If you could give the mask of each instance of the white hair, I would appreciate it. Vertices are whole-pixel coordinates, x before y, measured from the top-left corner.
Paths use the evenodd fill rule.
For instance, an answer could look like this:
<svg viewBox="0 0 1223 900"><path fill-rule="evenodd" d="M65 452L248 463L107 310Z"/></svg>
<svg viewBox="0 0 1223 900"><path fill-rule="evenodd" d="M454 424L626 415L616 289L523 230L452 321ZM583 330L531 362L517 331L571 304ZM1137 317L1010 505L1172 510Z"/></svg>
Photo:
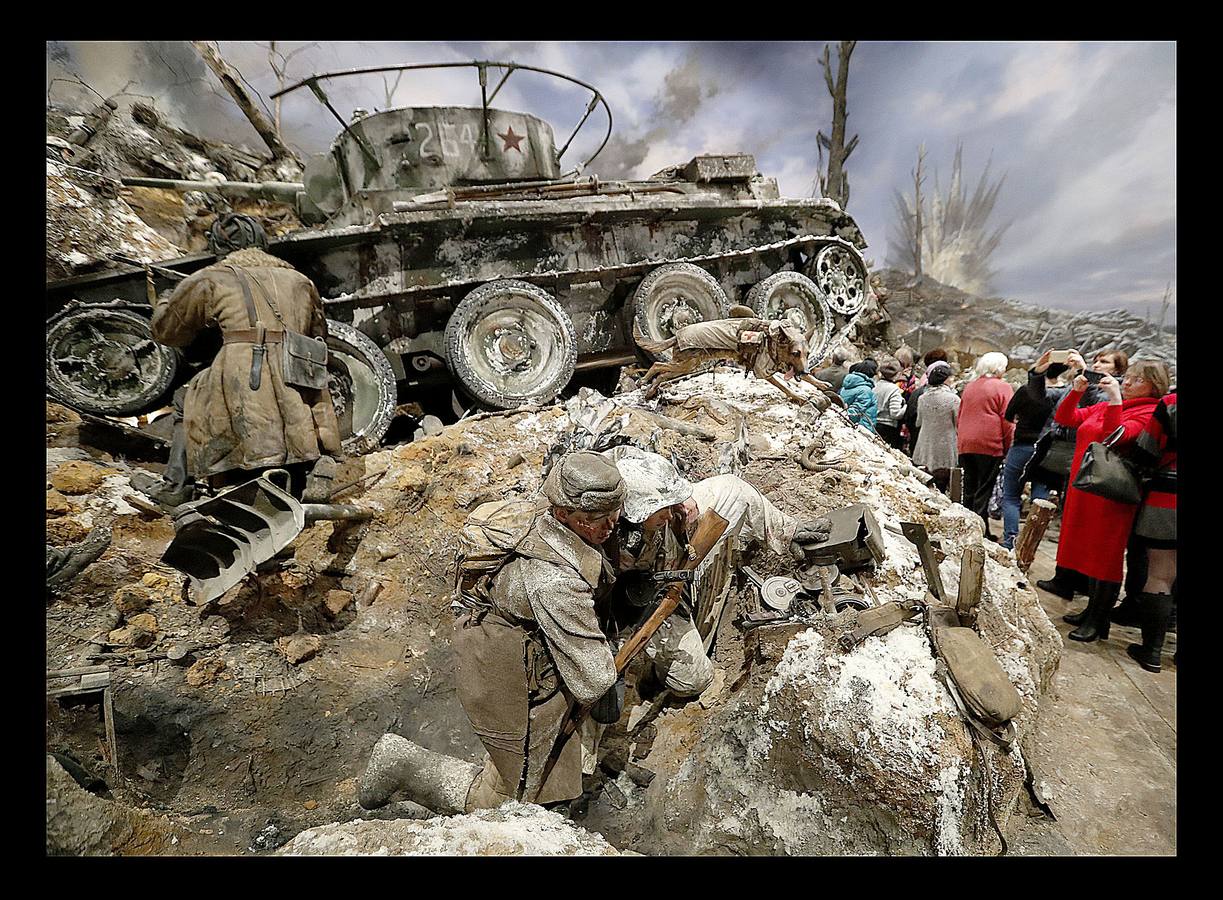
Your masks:
<svg viewBox="0 0 1223 900"><path fill-rule="evenodd" d="M990 376L999 377L1005 373L1008 365L1008 359L1006 355L1000 352L989 352L982 355L978 360L975 367L975 374L977 378Z"/></svg>

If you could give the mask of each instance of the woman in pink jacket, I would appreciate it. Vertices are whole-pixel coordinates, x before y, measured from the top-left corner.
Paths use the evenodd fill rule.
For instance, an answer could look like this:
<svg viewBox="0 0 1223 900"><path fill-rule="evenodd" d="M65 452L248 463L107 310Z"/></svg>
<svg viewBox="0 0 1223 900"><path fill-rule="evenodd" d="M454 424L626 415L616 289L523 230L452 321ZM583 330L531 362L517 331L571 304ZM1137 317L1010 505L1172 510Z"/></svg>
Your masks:
<svg viewBox="0 0 1223 900"><path fill-rule="evenodd" d="M959 415L957 445L959 466L963 471L963 504L978 514L983 520L986 538L995 540L989 529L988 504L1004 458L1012 443L1014 424L1006 420L1005 412L1015 390L1000 378L1007 368L1008 360L1004 353L990 352L981 356L975 367L976 378L964 388Z"/></svg>

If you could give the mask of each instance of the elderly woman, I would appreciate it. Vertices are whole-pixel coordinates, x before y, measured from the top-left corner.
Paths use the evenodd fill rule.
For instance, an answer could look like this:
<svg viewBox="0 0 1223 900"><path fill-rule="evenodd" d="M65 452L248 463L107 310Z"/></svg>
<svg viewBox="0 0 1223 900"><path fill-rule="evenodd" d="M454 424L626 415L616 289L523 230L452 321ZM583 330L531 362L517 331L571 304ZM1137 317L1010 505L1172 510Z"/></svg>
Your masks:
<svg viewBox="0 0 1223 900"><path fill-rule="evenodd" d="M978 514L983 521L986 537L991 539L988 516L989 501L1004 458L1012 443L1014 424L1006 419L1006 411L1013 394L1013 388L1001 378L1007 368L1008 358L1002 353L990 352L981 356L975 368L975 378L964 388L959 420L957 446L960 466L963 471L963 504Z"/></svg>
<svg viewBox="0 0 1223 900"><path fill-rule="evenodd" d="M907 407L904 419L904 425L908 432L909 450L910 456L916 446L918 437L917 410L920 397L926 388L929 369L937 362L947 360L947 352L942 348L936 348L923 355L924 371L906 398Z"/></svg>
<svg viewBox="0 0 1223 900"><path fill-rule="evenodd" d="M916 424L919 430L912 456L914 464L930 471L941 490L946 491L951 469L956 463L956 438L957 420L961 399L947 382L952 369L946 361L937 361L926 370L927 382L917 403Z"/></svg>
<svg viewBox="0 0 1223 900"><path fill-rule="evenodd" d="M891 446L898 449L904 447L901 432L906 405L903 391L897 380L901 373L901 363L897 358L885 357L880 364L877 380L874 389L877 411L876 432Z"/></svg>
<svg viewBox="0 0 1223 900"><path fill-rule="evenodd" d="M1076 447L1070 473L1057 556L1057 567L1081 572L1088 577L1088 606L1080 615L1064 617L1078 627L1068 635L1073 640L1087 642L1108 638L1111 611L1120 591L1125 551L1138 506L1079 491L1073 485L1088 446L1093 442L1102 442L1120 427L1123 433L1114 446L1125 453L1147 427L1160 399L1168 391L1169 379L1166 367L1157 361L1133 362L1121 382L1106 374L1099 383L1106 400L1083 410L1077 407L1089 381L1080 373L1055 412L1056 423L1076 429Z"/></svg>

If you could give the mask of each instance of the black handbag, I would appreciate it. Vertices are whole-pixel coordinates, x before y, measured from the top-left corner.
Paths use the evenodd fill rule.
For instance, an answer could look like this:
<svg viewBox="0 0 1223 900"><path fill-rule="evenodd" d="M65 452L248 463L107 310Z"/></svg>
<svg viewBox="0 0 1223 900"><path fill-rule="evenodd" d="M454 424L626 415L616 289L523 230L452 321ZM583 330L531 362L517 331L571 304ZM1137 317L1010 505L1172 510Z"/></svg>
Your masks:
<svg viewBox="0 0 1223 900"><path fill-rule="evenodd" d="M1073 438L1069 439L1053 436L1051 432L1047 437L1049 437L1049 447L1044 457L1038 464L1042 469L1063 478L1069 475L1072 465L1076 443Z"/></svg>
<svg viewBox="0 0 1223 900"><path fill-rule="evenodd" d="M1030 481L1039 482L1059 491L1063 490L1065 480L1069 473L1072 464L1075 447L1075 440L1056 437L1053 432L1047 432L1036 441L1033 453L1026 464L1020 478L1020 484Z"/></svg>
<svg viewBox="0 0 1223 900"><path fill-rule="evenodd" d="M1092 442L1085 452L1078 472L1072 486L1079 490L1122 503L1138 505L1143 497L1139 479L1133 467L1113 446L1123 433L1123 428L1119 427L1103 442Z"/></svg>

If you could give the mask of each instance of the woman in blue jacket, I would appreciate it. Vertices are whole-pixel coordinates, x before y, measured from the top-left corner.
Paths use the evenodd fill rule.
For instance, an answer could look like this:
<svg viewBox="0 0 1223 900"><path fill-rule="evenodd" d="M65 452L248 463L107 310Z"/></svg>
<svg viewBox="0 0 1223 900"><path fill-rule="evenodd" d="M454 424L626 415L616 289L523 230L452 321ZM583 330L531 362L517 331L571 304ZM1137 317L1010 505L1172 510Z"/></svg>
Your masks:
<svg viewBox="0 0 1223 900"><path fill-rule="evenodd" d="M848 415L853 422L863 426L874 432L876 428L877 412L877 403L874 391L874 377L878 370L877 362L871 357L851 367L841 387L840 396L845 401Z"/></svg>

